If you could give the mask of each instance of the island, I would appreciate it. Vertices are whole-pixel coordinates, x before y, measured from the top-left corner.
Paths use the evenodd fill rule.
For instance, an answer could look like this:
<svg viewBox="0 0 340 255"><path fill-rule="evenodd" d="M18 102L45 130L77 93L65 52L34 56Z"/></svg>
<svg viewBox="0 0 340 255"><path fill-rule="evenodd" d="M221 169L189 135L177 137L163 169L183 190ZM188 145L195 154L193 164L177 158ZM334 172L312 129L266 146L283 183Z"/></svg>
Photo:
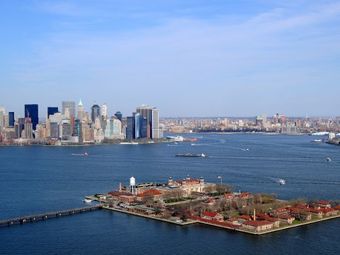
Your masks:
<svg viewBox="0 0 340 255"><path fill-rule="evenodd" d="M256 235L260 235L332 219L340 218L340 201L329 201L323 200L307 201L300 199L287 201L281 200L270 194L255 194L248 192L233 192L231 186L220 183L208 183L202 178L197 179L188 177L178 180L171 178L165 183L146 183L136 184L136 179L131 176L129 186L119 185L119 189L103 194L87 195L84 201L88 202L93 201L99 202L103 209L114 211L184 226L194 224L203 224L234 231Z"/></svg>

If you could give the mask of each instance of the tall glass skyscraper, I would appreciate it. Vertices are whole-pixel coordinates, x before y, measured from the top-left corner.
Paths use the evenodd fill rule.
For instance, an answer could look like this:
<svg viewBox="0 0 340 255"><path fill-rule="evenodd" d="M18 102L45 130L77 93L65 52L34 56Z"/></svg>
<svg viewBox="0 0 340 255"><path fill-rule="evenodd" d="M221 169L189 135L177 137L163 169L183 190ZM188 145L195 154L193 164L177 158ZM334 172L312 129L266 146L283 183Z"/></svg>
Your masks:
<svg viewBox="0 0 340 255"><path fill-rule="evenodd" d="M48 107L47 110L47 116L49 119L50 115L56 114L55 113L59 112L58 107Z"/></svg>
<svg viewBox="0 0 340 255"><path fill-rule="evenodd" d="M38 104L25 104L25 118L30 118L32 123L33 130L36 130L36 126L39 122L38 109Z"/></svg>
<svg viewBox="0 0 340 255"><path fill-rule="evenodd" d="M8 113L9 119L9 127L14 127L15 121L15 117L14 112L10 112Z"/></svg>

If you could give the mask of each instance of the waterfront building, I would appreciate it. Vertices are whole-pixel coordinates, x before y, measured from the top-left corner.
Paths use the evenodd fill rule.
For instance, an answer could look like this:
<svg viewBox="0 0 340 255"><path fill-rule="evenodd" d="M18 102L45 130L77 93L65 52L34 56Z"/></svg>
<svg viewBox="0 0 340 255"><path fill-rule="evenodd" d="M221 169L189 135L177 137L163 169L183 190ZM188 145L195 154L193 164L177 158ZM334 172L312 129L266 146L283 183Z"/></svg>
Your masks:
<svg viewBox="0 0 340 255"><path fill-rule="evenodd" d="M54 114L58 112L59 112L59 111L58 107L48 107L47 110L47 118L51 117L49 116Z"/></svg>
<svg viewBox="0 0 340 255"><path fill-rule="evenodd" d="M36 130L35 135L36 133L35 139L38 139L43 140L47 138L47 131L46 124L38 124Z"/></svg>
<svg viewBox="0 0 340 255"><path fill-rule="evenodd" d="M9 112L8 115L9 120L8 123L8 127L14 127L15 121L15 116L14 112Z"/></svg>
<svg viewBox="0 0 340 255"><path fill-rule="evenodd" d="M25 118L24 129L24 138L27 139L33 139L33 124L31 118L27 117Z"/></svg>
<svg viewBox="0 0 340 255"><path fill-rule="evenodd" d="M6 112L4 107L0 107L0 132L5 126L5 116Z"/></svg>
<svg viewBox="0 0 340 255"><path fill-rule="evenodd" d="M152 111L152 123L151 128L152 126L152 131L151 135L152 139L160 139L161 137L161 132L159 124L159 110L155 108L153 108Z"/></svg>
<svg viewBox="0 0 340 255"><path fill-rule="evenodd" d="M17 123L16 125L15 123L15 129L17 138L21 138L23 136L23 132L25 124L25 118L18 118Z"/></svg>
<svg viewBox="0 0 340 255"><path fill-rule="evenodd" d="M159 111L157 108L148 106L147 105L143 105L139 107L137 107L136 112L140 114L144 120L145 117L146 121L146 123L143 119L142 124L143 125L141 129L146 130L146 136L144 132L142 138L157 139L161 138L161 133L159 123Z"/></svg>
<svg viewBox="0 0 340 255"><path fill-rule="evenodd" d="M135 125L134 124L134 117L127 117L127 121L126 134L126 138L127 140L131 140L134 139L135 130L134 129Z"/></svg>
<svg viewBox="0 0 340 255"><path fill-rule="evenodd" d="M59 139L59 124L56 122L50 122L50 133L49 137L53 139Z"/></svg>
<svg viewBox="0 0 340 255"><path fill-rule="evenodd" d="M25 104L24 111L25 109L25 118L30 118L32 124L33 130L36 130L36 126L39 122L38 109L38 104Z"/></svg>
<svg viewBox="0 0 340 255"><path fill-rule="evenodd" d="M69 120L63 120L61 126L60 125L61 131L61 136L62 140L71 140L72 132L73 131L72 128L71 124Z"/></svg>
<svg viewBox="0 0 340 255"><path fill-rule="evenodd" d="M141 127L141 115L138 113L133 113L134 123L134 139L138 139L142 137L140 135Z"/></svg>
<svg viewBox="0 0 340 255"><path fill-rule="evenodd" d="M100 117L100 109L99 105L96 104L92 106L91 109L91 117L92 123L95 123L96 119Z"/></svg>
<svg viewBox="0 0 340 255"><path fill-rule="evenodd" d="M146 136L142 138L152 138L151 132L152 128L152 107L145 105L141 105L143 106L137 107L136 111L138 114L139 112L141 116L146 119L146 127L143 127L144 129L146 128Z"/></svg>
<svg viewBox="0 0 340 255"><path fill-rule="evenodd" d="M147 137L147 120L146 118L141 116L141 125L140 123L141 128L140 126L141 132L140 130L141 137Z"/></svg>

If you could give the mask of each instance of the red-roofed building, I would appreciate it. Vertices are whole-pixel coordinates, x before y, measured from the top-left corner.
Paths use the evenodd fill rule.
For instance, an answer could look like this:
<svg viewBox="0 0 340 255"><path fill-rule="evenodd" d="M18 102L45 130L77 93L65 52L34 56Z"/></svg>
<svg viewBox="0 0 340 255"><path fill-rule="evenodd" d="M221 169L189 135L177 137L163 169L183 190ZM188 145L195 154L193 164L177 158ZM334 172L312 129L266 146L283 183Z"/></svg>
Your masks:
<svg viewBox="0 0 340 255"><path fill-rule="evenodd" d="M267 221L272 222L274 227L279 227L280 225L280 220L277 218L275 218L263 213L264 214L256 214L256 220L263 220Z"/></svg>
<svg viewBox="0 0 340 255"><path fill-rule="evenodd" d="M222 215L218 213L214 212L213 212L206 211L202 213L202 217L203 219L212 220L218 221L222 222L224 219Z"/></svg>
<svg viewBox="0 0 340 255"><path fill-rule="evenodd" d="M273 223L268 221L247 221L243 223L242 226L247 229L252 231L259 232L272 229L273 227Z"/></svg>
<svg viewBox="0 0 340 255"><path fill-rule="evenodd" d="M321 200L317 202L316 205L321 208L331 208L331 205L329 201L323 200Z"/></svg>
<svg viewBox="0 0 340 255"><path fill-rule="evenodd" d="M287 224L292 224L295 219L296 218L288 214L281 214L279 215L278 216L279 221L280 219L280 223Z"/></svg>
<svg viewBox="0 0 340 255"><path fill-rule="evenodd" d="M156 189L150 189L146 190L142 192L137 195L137 200L140 201L141 201L147 198L153 198L151 199L156 200L160 199L160 198L162 194L163 193Z"/></svg>

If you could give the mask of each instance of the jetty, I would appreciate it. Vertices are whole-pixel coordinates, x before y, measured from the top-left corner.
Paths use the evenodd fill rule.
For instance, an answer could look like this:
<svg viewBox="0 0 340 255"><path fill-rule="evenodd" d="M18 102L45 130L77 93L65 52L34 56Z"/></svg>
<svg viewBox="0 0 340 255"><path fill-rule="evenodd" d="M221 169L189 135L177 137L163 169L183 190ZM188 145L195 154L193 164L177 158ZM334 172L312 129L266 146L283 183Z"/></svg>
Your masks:
<svg viewBox="0 0 340 255"><path fill-rule="evenodd" d="M17 217L9 219L4 220L0 220L0 227L5 227L29 223L33 223L41 221L45 221L49 219L57 218L65 216L69 216L82 213L94 211L102 209L102 205L98 204L99 205L88 206L80 208L76 208L63 210L59 211L49 212L39 214L24 216Z"/></svg>

